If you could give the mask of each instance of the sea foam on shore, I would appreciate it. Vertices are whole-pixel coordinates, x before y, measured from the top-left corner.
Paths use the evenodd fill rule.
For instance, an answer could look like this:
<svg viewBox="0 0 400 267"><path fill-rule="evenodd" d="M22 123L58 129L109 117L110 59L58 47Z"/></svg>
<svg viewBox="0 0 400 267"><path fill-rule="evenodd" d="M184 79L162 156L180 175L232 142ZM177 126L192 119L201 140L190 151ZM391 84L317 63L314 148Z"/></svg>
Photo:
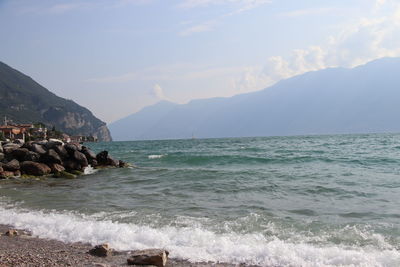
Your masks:
<svg viewBox="0 0 400 267"><path fill-rule="evenodd" d="M218 233L205 229L200 225L184 227L167 226L159 228L153 228L148 226L114 222L107 220L99 220L93 216L85 216L80 214L70 213L31 211L3 205L0 209L0 224L8 224L18 228L30 230L35 236L69 242L87 242L91 244L97 244L107 242L114 248L120 250L128 250L158 247L168 249L173 257L184 259L194 262L205 262L209 261L218 262L257 264L263 266L395 266L400 264L400 253L382 240L382 249L378 250L371 246L360 247L356 248L336 245L315 245L305 242L290 242L274 237L269 238L257 233L250 234L226 233Z"/></svg>

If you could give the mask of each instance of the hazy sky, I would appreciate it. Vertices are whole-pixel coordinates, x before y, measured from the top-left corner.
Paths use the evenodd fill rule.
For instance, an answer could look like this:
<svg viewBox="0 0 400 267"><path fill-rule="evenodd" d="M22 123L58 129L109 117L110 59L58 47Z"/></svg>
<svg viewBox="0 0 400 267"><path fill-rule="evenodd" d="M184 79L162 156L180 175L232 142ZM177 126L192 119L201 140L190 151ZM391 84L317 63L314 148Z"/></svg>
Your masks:
<svg viewBox="0 0 400 267"><path fill-rule="evenodd" d="M53 92L87 107L102 120L110 122L135 112L143 107L164 99L184 104L192 99L226 96L263 89L281 79L312 70L336 66L355 66L380 57L400 55L400 0L142 0L0 0L0 60L30 76Z"/></svg>

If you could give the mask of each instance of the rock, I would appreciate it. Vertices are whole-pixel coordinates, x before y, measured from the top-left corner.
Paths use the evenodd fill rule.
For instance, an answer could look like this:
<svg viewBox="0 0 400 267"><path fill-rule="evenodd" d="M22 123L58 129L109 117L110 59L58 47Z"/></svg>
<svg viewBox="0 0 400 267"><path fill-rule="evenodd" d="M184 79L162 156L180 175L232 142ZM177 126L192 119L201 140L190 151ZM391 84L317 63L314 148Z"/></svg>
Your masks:
<svg viewBox="0 0 400 267"><path fill-rule="evenodd" d="M64 146L60 145L56 146L53 148L62 159L63 159L67 158L69 154L68 153Z"/></svg>
<svg viewBox="0 0 400 267"><path fill-rule="evenodd" d="M46 148L50 149L54 149L54 147L59 146L63 146L64 144L61 140L57 139L49 139L49 141L45 144Z"/></svg>
<svg viewBox="0 0 400 267"><path fill-rule="evenodd" d="M16 139L12 142L15 144L18 144L22 146L24 143L24 141L20 139Z"/></svg>
<svg viewBox="0 0 400 267"><path fill-rule="evenodd" d="M153 265L159 267L164 267L166 264L169 252L165 250L157 249L148 249L146 250L134 251L131 255L127 260L128 265Z"/></svg>
<svg viewBox="0 0 400 267"><path fill-rule="evenodd" d="M21 147L21 145L19 144L14 144L10 143L3 146L3 152L6 154L10 154L15 150Z"/></svg>
<svg viewBox="0 0 400 267"><path fill-rule="evenodd" d="M51 163L48 165L50 168L52 173L57 173L65 171L65 169L62 165L55 163Z"/></svg>
<svg viewBox="0 0 400 267"><path fill-rule="evenodd" d="M9 229L5 234L7 236L18 236L19 234L17 230L13 229Z"/></svg>
<svg viewBox="0 0 400 267"><path fill-rule="evenodd" d="M28 152L25 157L23 161L31 161L38 162L40 158L40 154L32 151L28 151Z"/></svg>
<svg viewBox="0 0 400 267"><path fill-rule="evenodd" d="M89 164L93 167L99 166L98 165L98 163L96 159L91 159L93 160L89 160Z"/></svg>
<svg viewBox="0 0 400 267"><path fill-rule="evenodd" d="M1 141L0 142L0 153L3 153L3 145Z"/></svg>
<svg viewBox="0 0 400 267"><path fill-rule="evenodd" d="M106 257L110 255L112 251L107 243L99 245L98 245L93 248L89 250L89 254L93 255L94 256L102 257Z"/></svg>
<svg viewBox="0 0 400 267"><path fill-rule="evenodd" d="M96 155L96 159L99 165L107 165L108 159L108 151L103 151L101 152Z"/></svg>
<svg viewBox="0 0 400 267"><path fill-rule="evenodd" d="M14 177L14 172L10 171L4 171L0 172L0 179L6 179L12 177Z"/></svg>
<svg viewBox="0 0 400 267"><path fill-rule="evenodd" d="M41 176L49 174L51 171L51 170L46 164L34 162L32 161L24 161L21 165L21 169L24 174L37 176Z"/></svg>
<svg viewBox="0 0 400 267"><path fill-rule="evenodd" d="M4 170L2 166L4 165L0 164L0 172L3 172Z"/></svg>
<svg viewBox="0 0 400 267"><path fill-rule="evenodd" d="M46 152L46 151L42 145L38 144L32 144L32 151L40 154L45 154Z"/></svg>
<svg viewBox="0 0 400 267"><path fill-rule="evenodd" d="M46 154L40 156L40 161L43 163L48 164L53 163L62 164L62 161L60 157L54 149L49 149Z"/></svg>
<svg viewBox="0 0 400 267"><path fill-rule="evenodd" d="M88 160L92 160L96 159L96 154L88 148L84 146L82 146L82 148L81 152L85 155Z"/></svg>
<svg viewBox="0 0 400 267"><path fill-rule="evenodd" d="M0 161L2 161L5 157L4 153L0 152Z"/></svg>
<svg viewBox="0 0 400 267"><path fill-rule="evenodd" d="M115 167L118 167L119 165L119 160L116 160L112 158L109 156L108 157L107 165Z"/></svg>
<svg viewBox="0 0 400 267"><path fill-rule="evenodd" d="M20 168L20 164L18 160L16 159L14 159L12 160L4 165L3 164L3 168L4 170L13 172L19 170Z"/></svg>
<svg viewBox="0 0 400 267"><path fill-rule="evenodd" d="M127 163L121 160L118 161L118 166L121 168L125 168L129 166Z"/></svg>
<svg viewBox="0 0 400 267"><path fill-rule="evenodd" d="M78 162L80 166L84 167L88 166L88 161L85 155L82 153L78 151L75 151L73 155L73 158Z"/></svg>
<svg viewBox="0 0 400 267"><path fill-rule="evenodd" d="M42 140L40 141L36 141L35 143L43 146L47 146L46 145L48 141L46 140Z"/></svg>
<svg viewBox="0 0 400 267"><path fill-rule="evenodd" d="M74 152L78 150L77 146L75 144L71 143L68 143L64 145L64 147L68 153L69 155L73 155Z"/></svg>
<svg viewBox="0 0 400 267"><path fill-rule="evenodd" d="M69 159L65 161L64 162L63 167L64 165L65 169L69 171L74 170L82 170L82 166L77 162L73 160Z"/></svg>
<svg viewBox="0 0 400 267"><path fill-rule="evenodd" d="M20 148L16 149L11 153L13 157L20 161L23 161L28 153L29 153L29 150L26 148Z"/></svg>
<svg viewBox="0 0 400 267"><path fill-rule="evenodd" d="M14 170L13 176L16 177L20 177L21 175L21 171L19 170L15 171Z"/></svg>
<svg viewBox="0 0 400 267"><path fill-rule="evenodd" d="M71 173L65 171L61 171L61 172L54 173L53 177L56 178L62 178L71 179L75 179L77 176Z"/></svg>
<svg viewBox="0 0 400 267"><path fill-rule="evenodd" d="M21 148L25 148L29 150L32 150L32 146L34 142L33 141L29 141L25 143L21 146Z"/></svg>

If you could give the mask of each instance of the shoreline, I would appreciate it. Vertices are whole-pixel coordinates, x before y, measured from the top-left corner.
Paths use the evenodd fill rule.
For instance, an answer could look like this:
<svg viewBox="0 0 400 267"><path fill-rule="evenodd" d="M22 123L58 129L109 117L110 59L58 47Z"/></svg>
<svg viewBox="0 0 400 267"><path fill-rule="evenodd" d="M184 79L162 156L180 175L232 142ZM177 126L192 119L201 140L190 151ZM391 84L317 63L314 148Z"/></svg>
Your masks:
<svg viewBox="0 0 400 267"><path fill-rule="evenodd" d="M92 266L103 267L128 266L127 259L131 251L114 251L109 257L98 257L90 255L88 252L93 246L87 243L65 243L61 241L41 238L32 235L29 231L22 229L16 229L9 225L4 225L0 224L0 267L13 266ZM169 258L165 267L184 267L184 266L199 267L258 267L254 265L217 263L208 262L192 263L184 260L173 258ZM15 229L19 232L19 236L6 236L4 233L10 229Z"/></svg>

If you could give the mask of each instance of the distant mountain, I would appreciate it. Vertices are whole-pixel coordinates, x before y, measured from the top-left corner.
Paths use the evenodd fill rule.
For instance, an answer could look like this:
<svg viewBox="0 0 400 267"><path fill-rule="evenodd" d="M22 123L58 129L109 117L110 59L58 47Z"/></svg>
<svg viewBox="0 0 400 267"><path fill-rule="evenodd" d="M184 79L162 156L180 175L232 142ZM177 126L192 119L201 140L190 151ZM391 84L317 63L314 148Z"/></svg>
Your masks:
<svg viewBox="0 0 400 267"><path fill-rule="evenodd" d="M335 68L306 73L280 82L271 87L257 92L239 95L228 98L218 98L192 101L183 105L172 105L165 111L157 108L158 104L152 107L148 107L137 113L110 125L111 132L120 140L190 138L193 134L198 138L219 137L270 136L316 134L394 132L400 132L400 58L383 58L352 69ZM136 123L145 120L145 125Z"/></svg>
<svg viewBox="0 0 400 267"><path fill-rule="evenodd" d="M92 135L102 141L111 141L111 136L105 123L97 118L87 109L70 100L59 97L42 86L29 77L1 62L0 63L0 119L2 120L5 116L17 123L29 123L42 122L49 126L54 126L59 130L71 135L83 135L87 136Z"/></svg>

